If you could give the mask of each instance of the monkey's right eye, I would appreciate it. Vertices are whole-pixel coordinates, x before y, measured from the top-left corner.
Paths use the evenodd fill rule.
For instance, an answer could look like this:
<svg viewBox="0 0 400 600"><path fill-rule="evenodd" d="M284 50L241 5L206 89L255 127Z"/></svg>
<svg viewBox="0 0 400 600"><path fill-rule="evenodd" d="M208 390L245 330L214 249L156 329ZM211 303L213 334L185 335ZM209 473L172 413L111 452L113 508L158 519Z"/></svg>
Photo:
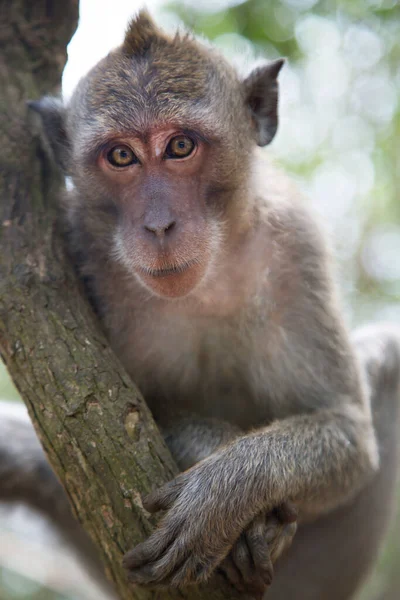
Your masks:
<svg viewBox="0 0 400 600"><path fill-rule="evenodd" d="M110 164L115 167L126 167L139 162L137 157L129 147L125 145L119 145L112 148L107 154L107 159Z"/></svg>

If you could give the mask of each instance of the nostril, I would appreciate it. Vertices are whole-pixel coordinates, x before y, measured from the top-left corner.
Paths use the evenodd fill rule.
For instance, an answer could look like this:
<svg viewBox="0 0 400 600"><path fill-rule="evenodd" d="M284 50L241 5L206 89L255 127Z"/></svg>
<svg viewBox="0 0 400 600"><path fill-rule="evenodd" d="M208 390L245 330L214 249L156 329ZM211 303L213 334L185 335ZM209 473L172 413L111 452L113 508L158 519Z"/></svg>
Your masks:
<svg viewBox="0 0 400 600"><path fill-rule="evenodd" d="M176 223L177 222L173 221L164 229L165 233L169 232L175 227Z"/></svg>
<svg viewBox="0 0 400 600"><path fill-rule="evenodd" d="M157 228L153 226L149 225L144 225L144 229L149 232L155 234L157 230Z"/></svg>
<svg viewBox="0 0 400 600"><path fill-rule="evenodd" d="M176 223L174 220L166 224L148 224L144 225L144 228L148 231L159 237L163 236L166 234L170 233L173 228L175 227Z"/></svg>

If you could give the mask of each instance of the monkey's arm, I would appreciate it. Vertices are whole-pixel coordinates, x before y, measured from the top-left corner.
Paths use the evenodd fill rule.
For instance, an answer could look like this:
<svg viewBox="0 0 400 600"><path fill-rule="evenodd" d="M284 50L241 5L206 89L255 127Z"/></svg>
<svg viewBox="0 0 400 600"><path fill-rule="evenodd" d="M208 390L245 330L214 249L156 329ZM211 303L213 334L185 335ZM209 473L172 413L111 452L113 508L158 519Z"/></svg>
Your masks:
<svg viewBox="0 0 400 600"><path fill-rule="evenodd" d="M38 438L28 416L25 406L7 402L0 402L0 501L9 502L22 502L47 517L62 535L66 542L76 550L88 571L110 593L110 599L115 597L105 576L103 567L97 555L97 551L89 538L72 513L68 499L63 488L56 477L47 460Z"/></svg>
<svg viewBox="0 0 400 600"><path fill-rule="evenodd" d="M262 596L273 580L273 565L276 561L290 546L297 529L297 510L289 503L284 503L273 511L267 512L263 511L255 517L233 546L230 552L220 566L220 570L223 574L239 592L250 592L257 598ZM163 430L165 440L174 458L181 470L187 469L208 456L218 449L243 435L243 431L231 423L211 418L202 418L192 415L176 420Z"/></svg>
<svg viewBox="0 0 400 600"><path fill-rule="evenodd" d="M170 450L176 463L182 471L187 469L208 456L222 446L227 444L236 438L240 437L243 433L239 428L229 422L211 418L201 418L194 415L186 415L173 420L170 424L162 428L162 432L166 443Z"/></svg>
<svg viewBox="0 0 400 600"><path fill-rule="evenodd" d="M378 472L367 485L351 501L313 522L302 525L289 552L278 565L273 585L266 598L273 600L333 600L353 598L375 563L395 510L398 463L398 441L400 398L400 355L399 336L395 334L393 324L387 329L380 324L357 331L353 339L367 379L367 388L370 392L374 426L377 435L380 458L380 467Z"/></svg>
<svg viewBox="0 0 400 600"><path fill-rule="evenodd" d="M161 583L168 580L173 586L206 579L226 554L252 519L262 511L269 511L289 499L309 513L329 509L343 502L358 490L377 467L375 443L370 420L355 404L298 416L276 422L264 429L239 438L182 474L148 498L146 508L150 510L169 510L159 528L150 538L127 555L126 562L133 580L142 583Z"/></svg>
<svg viewBox="0 0 400 600"><path fill-rule="evenodd" d="M51 469L30 421L25 406L6 402L0 402L0 497L1 501L19 501L24 502L61 524L70 518L70 510L66 495Z"/></svg>

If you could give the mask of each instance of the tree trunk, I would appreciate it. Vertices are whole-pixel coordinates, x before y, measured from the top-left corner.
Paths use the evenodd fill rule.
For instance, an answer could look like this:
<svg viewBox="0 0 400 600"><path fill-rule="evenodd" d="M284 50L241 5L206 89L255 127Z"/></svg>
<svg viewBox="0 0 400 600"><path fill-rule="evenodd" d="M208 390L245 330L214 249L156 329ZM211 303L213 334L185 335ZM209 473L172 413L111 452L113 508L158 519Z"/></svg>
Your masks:
<svg viewBox="0 0 400 600"><path fill-rule="evenodd" d="M232 590L222 588L155 593L143 588L130 588L120 562L124 552L148 536L154 524L142 507L140 496L173 477L177 470L144 401L108 346L84 298L65 254L61 238L57 231L57 193L62 180L49 163L37 140L27 126L26 100L57 92L66 56L66 46L77 24L78 4L76 0L0 0L0 351L17 388L26 403L32 420L50 461L66 490L77 517L98 547L108 575L121 598L215 600L234 597Z"/></svg>

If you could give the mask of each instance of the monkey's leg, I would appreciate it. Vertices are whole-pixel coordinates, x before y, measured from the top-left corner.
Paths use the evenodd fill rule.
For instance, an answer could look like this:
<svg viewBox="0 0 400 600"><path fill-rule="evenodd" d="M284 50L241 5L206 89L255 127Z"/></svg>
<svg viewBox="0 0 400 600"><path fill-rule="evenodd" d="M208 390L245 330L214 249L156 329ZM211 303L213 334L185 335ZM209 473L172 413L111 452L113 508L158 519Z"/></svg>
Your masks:
<svg viewBox="0 0 400 600"><path fill-rule="evenodd" d="M110 585L106 579L103 568L97 555L96 549L89 538L73 515L65 492L48 463L30 420L23 406L0 401L0 502L22 502L46 516L61 534L63 538L78 554L90 574L94 576L95 580L109 591L111 599L113 596Z"/></svg>
<svg viewBox="0 0 400 600"><path fill-rule="evenodd" d="M393 512L396 484L398 451L396 441L399 434L399 403L400 373L399 338L378 328L369 328L356 334L355 343L370 386L373 415L380 451L380 470L366 488L349 504L310 524L300 526L289 551L277 562L273 582L265 597L269 600L349 600L363 582L373 566Z"/></svg>

